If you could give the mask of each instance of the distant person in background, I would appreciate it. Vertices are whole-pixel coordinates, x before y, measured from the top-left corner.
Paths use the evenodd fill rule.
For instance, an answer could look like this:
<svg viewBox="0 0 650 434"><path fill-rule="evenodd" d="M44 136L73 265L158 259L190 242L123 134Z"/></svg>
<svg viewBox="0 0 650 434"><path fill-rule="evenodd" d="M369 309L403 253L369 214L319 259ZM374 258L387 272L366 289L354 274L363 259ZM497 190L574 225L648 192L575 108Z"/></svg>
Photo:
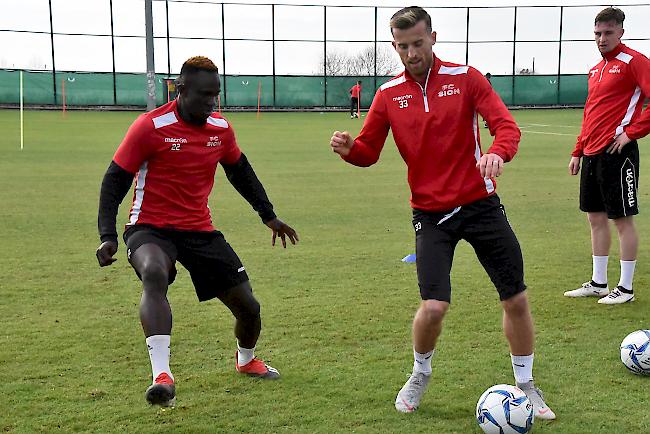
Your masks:
<svg viewBox="0 0 650 434"><path fill-rule="evenodd" d="M490 72L487 72L485 75L485 77L490 84L491 86L491 76L492 76ZM488 128L488 124L486 120L484 118L484 128Z"/></svg>
<svg viewBox="0 0 650 434"><path fill-rule="evenodd" d="M460 240L466 240L472 247L497 290L503 311L503 329L510 346L512 367L516 383L530 399L537 419L555 419L555 414L546 404L533 379L534 328L524 280L524 266L520 245L505 215L505 210L496 193L496 178L503 173L504 165L517 153L520 132L511 114L482 74L474 68L440 60L432 50L437 35L432 30L430 15L421 7L407 7L396 12L390 21L394 47L406 70L382 85L376 93L360 134L354 140L348 132L335 131L330 142L331 149L350 164L365 167L376 164L390 130L407 168L416 245L416 263L421 302L412 323L413 367L411 376L397 394L394 405L399 412L410 413L417 409L432 376L432 359L451 300L450 274L455 248ZM495 137L486 154L481 151L477 112L488 118ZM471 281L470 286L479 291L480 283ZM444 372L439 372L439 381L444 381Z"/></svg>
<svg viewBox="0 0 650 434"><path fill-rule="evenodd" d="M361 81L357 81L357 83L351 88L350 88L349 92L351 96L350 101L350 114L351 118L359 118L359 104L361 92Z"/></svg>
<svg viewBox="0 0 650 434"><path fill-rule="evenodd" d="M650 133L650 108L643 109L644 100L650 95L650 62L646 56L628 47L621 42L625 14L618 8L609 7L599 12L595 19L594 37L602 60L589 71L587 100L585 106L581 132L577 139L568 167L570 175L578 175L582 158L583 164L580 182L580 209L586 212L591 229L592 255L592 277L579 288L563 293L568 297L600 297L598 304L619 304L634 301L633 280L639 241L633 218L638 212L639 149L636 141ZM607 274L608 258L611 242L609 220L615 223L620 243L620 279L617 285L610 293Z"/></svg>
<svg viewBox="0 0 650 434"><path fill-rule="evenodd" d="M172 313L167 297L168 286L175 280L177 260L189 271L199 302L217 298L229 308L235 318L234 330L237 343L234 366L239 373L266 379L279 378L278 371L254 356L254 352L261 328L260 306L254 295L244 266L221 232L215 230L208 204L217 165L221 163L229 181L252 206L272 232L272 245L279 235L285 248L287 237L294 245L298 240L297 232L277 218L263 187L247 159L238 146L232 126L213 109L220 90L220 81L217 68L209 58L199 56L188 59L183 65L177 84L178 98L141 116L134 121L116 152L102 182L99 202L98 225L101 244L95 253L101 267L111 265L118 248L115 223L119 205L136 179L133 203L124 235L128 260L142 282L143 289L140 305L140 317L151 361L153 384L146 390L145 397L150 404L173 406L176 398L175 382L169 366ZM211 330L215 324L211 322L204 327Z"/></svg>

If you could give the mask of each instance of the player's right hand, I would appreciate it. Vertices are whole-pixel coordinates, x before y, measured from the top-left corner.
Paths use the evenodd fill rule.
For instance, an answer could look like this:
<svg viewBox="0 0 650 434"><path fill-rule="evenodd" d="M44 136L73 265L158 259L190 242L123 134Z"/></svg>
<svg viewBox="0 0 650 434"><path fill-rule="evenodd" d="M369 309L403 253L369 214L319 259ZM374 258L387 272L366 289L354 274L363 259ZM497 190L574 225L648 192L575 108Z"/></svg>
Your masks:
<svg viewBox="0 0 650 434"><path fill-rule="evenodd" d="M349 133L346 131L343 132L335 131L331 139L330 144L332 151L344 157L348 156L354 143Z"/></svg>
<svg viewBox="0 0 650 434"><path fill-rule="evenodd" d="M572 175L576 175L579 173L580 167L580 163L581 157L572 157L570 161L568 166L569 174Z"/></svg>
<svg viewBox="0 0 650 434"><path fill-rule="evenodd" d="M118 249L117 243L110 241L106 241L99 246L96 251L96 256L101 267L110 265L118 259L112 257L114 256Z"/></svg>

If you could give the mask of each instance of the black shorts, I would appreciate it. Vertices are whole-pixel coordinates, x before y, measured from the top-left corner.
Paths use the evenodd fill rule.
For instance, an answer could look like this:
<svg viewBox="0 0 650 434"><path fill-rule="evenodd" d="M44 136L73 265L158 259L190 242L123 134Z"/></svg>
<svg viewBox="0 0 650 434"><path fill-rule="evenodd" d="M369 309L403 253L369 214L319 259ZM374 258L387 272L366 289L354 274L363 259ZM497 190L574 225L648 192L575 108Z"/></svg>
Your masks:
<svg viewBox="0 0 650 434"><path fill-rule="evenodd" d="M146 225L135 225L128 228L124 234L129 262L132 255L140 246L150 243L158 245L169 257L173 265L169 275L169 285L173 282L177 273L175 263L176 259L189 271L199 301L205 301L216 297L226 290L247 281L248 277L244 267L235 252L226 241L222 233L218 231L208 232L195 232L170 230L157 228ZM141 278L140 274L136 270L136 274Z"/></svg>
<svg viewBox="0 0 650 434"><path fill-rule="evenodd" d="M506 218L505 210L496 194L484 199L444 212L429 212L413 209L413 223L416 233L416 262L421 298L425 300L432 299L449 302L451 298L450 274L455 247L461 239L466 240L474 249L478 258L498 291L501 300L505 300L525 290L523 260L520 245Z"/></svg>
<svg viewBox="0 0 650 434"><path fill-rule="evenodd" d="M639 151L637 142L634 140L624 146L621 153L609 154L605 152L596 155L583 157L580 185L580 209L585 212L606 212L610 220L638 214L638 203Z"/></svg>

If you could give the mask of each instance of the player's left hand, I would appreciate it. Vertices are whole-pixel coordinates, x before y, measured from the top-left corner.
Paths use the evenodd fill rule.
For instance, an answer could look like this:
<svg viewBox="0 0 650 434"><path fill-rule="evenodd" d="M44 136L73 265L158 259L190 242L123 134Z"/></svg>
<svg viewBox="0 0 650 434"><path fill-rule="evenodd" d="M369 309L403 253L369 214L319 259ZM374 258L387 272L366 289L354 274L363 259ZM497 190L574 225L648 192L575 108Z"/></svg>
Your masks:
<svg viewBox="0 0 650 434"><path fill-rule="evenodd" d="M273 232L272 241L272 245L275 246L276 238L280 237L283 247L286 248L286 237L288 237L291 243L294 245L299 241L298 233L292 228L277 218L276 218L265 223Z"/></svg>
<svg viewBox="0 0 650 434"><path fill-rule="evenodd" d="M503 172L504 163L502 158L498 154L488 153L484 154L476 165L479 170L482 177L487 178L491 178L500 176Z"/></svg>
<svg viewBox="0 0 650 434"><path fill-rule="evenodd" d="M630 142L631 140L624 131L623 133L617 136L607 149L606 152L610 154L617 152L620 154L624 146Z"/></svg>

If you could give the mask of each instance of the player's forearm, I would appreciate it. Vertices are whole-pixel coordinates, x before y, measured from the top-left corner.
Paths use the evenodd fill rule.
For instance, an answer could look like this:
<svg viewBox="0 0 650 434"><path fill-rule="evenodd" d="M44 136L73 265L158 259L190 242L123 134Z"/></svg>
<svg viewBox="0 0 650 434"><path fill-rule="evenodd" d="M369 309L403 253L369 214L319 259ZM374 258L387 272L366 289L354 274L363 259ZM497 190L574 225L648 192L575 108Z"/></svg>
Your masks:
<svg viewBox="0 0 650 434"><path fill-rule="evenodd" d="M504 120L495 127L496 132L494 141L488 152L490 153L494 153L502 157L505 162L511 161L517 152L521 134L519 129L513 120Z"/></svg>
<svg viewBox="0 0 650 434"><path fill-rule="evenodd" d="M264 223L274 219L276 215L273 210L273 206L268 197L263 186L257 177L252 167L243 152L238 162L231 165L222 164L228 180L239 193L253 208L257 212Z"/></svg>
<svg viewBox="0 0 650 434"><path fill-rule="evenodd" d="M361 167L369 167L377 162L380 154L371 147L360 141L356 138L354 144L350 150L349 155L342 157L345 161L353 165Z"/></svg>
<svg viewBox="0 0 650 434"><path fill-rule="evenodd" d="M128 192L131 186L134 174L128 172L112 161L103 178L100 193L98 216L98 231L102 242L109 241L117 242L116 219L120 204Z"/></svg>
<svg viewBox="0 0 650 434"><path fill-rule="evenodd" d="M630 139L635 140L640 139L650 134L650 106L645 108L639 119L625 129L626 134Z"/></svg>

